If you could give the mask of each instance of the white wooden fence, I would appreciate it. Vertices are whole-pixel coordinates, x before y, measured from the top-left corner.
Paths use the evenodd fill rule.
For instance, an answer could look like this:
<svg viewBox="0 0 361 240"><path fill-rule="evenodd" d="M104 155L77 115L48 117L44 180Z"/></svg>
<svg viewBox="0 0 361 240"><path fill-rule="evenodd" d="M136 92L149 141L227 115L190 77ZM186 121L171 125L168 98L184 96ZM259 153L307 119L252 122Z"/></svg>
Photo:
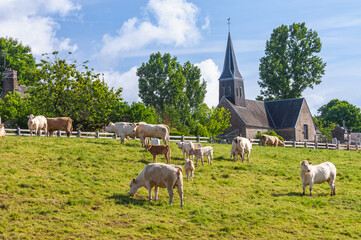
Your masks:
<svg viewBox="0 0 361 240"><path fill-rule="evenodd" d="M361 146L348 144L337 144L314 142L288 141L284 141L285 147L304 148L319 149L338 150L342 150L357 151L361 150ZM95 132L83 132L79 130L71 133L70 137L91 138L111 138L116 139L118 138L115 133ZM185 136L170 136L170 141L174 142L187 141L201 142L205 143L210 142L208 143L223 142L219 140L212 137L189 136ZM5 129L7 135L27 136L31 136L29 129L22 129L18 128L16 129ZM56 135L59 137L65 137L67 136L65 131L57 131ZM260 145L260 139L253 139L253 145Z"/></svg>

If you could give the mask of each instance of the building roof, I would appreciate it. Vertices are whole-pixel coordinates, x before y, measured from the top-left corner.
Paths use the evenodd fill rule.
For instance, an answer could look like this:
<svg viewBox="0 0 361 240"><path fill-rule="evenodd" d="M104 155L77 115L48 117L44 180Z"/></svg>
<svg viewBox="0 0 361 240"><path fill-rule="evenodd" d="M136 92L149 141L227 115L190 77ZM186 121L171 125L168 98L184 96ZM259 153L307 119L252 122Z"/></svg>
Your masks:
<svg viewBox="0 0 361 240"><path fill-rule="evenodd" d="M274 128L284 128L295 127L299 116L304 99L305 98L300 98L296 99L277 100L273 101L266 101L264 102L271 119L272 119L274 124Z"/></svg>
<svg viewBox="0 0 361 240"><path fill-rule="evenodd" d="M233 46L230 34L229 32L228 36L228 40L226 50L225 57L222 74L221 75L219 79L220 80L225 80L237 78L241 78L242 80L242 77L238 69L238 68L235 55L234 53Z"/></svg>
<svg viewBox="0 0 361 240"><path fill-rule="evenodd" d="M224 96L221 101L227 100L226 101L248 127L249 126L268 128L286 128L295 127L299 116L304 99L303 98L297 99L293 99L270 101L265 102L246 99L246 107L236 106L226 98Z"/></svg>

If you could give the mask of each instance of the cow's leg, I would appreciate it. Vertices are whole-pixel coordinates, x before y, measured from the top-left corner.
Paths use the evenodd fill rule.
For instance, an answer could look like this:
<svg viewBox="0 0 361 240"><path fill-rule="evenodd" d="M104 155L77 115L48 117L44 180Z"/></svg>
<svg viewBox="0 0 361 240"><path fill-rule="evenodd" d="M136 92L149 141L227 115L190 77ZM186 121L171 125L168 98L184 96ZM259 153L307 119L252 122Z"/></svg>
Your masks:
<svg viewBox="0 0 361 240"><path fill-rule="evenodd" d="M189 178L189 172L186 168L187 182Z"/></svg>
<svg viewBox="0 0 361 240"><path fill-rule="evenodd" d="M312 194L313 184L314 184L312 180L310 183L310 196L312 196Z"/></svg>
<svg viewBox="0 0 361 240"><path fill-rule="evenodd" d="M194 171L195 170L191 171L191 180L193 183L193 175Z"/></svg>
<svg viewBox="0 0 361 240"><path fill-rule="evenodd" d="M201 157L202 166L204 166L204 156L202 154Z"/></svg>
<svg viewBox="0 0 361 240"><path fill-rule="evenodd" d="M180 199L181 206L182 208L184 204L183 201L183 190L180 183L177 184L178 192ZM177 181L179 181L178 179Z"/></svg>
<svg viewBox="0 0 361 240"><path fill-rule="evenodd" d="M147 190L148 188L149 196L149 201L152 201L152 195L151 190L152 188L149 181L147 181L146 184L145 183Z"/></svg>
<svg viewBox="0 0 361 240"><path fill-rule="evenodd" d="M174 193L172 186L168 186L167 188L169 195L169 205L173 205L172 204Z"/></svg>
<svg viewBox="0 0 361 240"><path fill-rule="evenodd" d="M154 190L155 196L155 201L159 200L158 199L158 193L159 187L157 186L156 185Z"/></svg>
<svg viewBox="0 0 361 240"><path fill-rule="evenodd" d="M186 151L182 150L183 154L183 158L185 161L185 152Z"/></svg>
<svg viewBox="0 0 361 240"><path fill-rule="evenodd" d="M157 155L155 153L153 156L153 163L157 163L156 162Z"/></svg>
<svg viewBox="0 0 361 240"><path fill-rule="evenodd" d="M247 155L248 158L248 162L250 162L249 157L250 157L250 153L249 151Z"/></svg>
<svg viewBox="0 0 361 240"><path fill-rule="evenodd" d="M305 195L306 184L302 181L303 187L303 194L301 195Z"/></svg>

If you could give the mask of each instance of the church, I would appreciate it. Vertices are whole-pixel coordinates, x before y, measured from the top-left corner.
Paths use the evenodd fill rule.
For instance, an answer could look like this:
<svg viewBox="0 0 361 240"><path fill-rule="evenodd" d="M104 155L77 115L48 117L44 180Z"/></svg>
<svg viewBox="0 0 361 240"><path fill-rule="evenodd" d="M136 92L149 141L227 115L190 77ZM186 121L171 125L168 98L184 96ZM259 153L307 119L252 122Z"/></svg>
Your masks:
<svg viewBox="0 0 361 240"><path fill-rule="evenodd" d="M245 93L244 80L238 69L230 33L229 31L223 69L219 81L219 101L218 108L222 107L229 110L231 117L230 121L231 125L223 134L236 133L240 136L248 138L254 138L257 133L272 130L281 136L286 140L307 141L311 141L315 140L317 129L306 101L307 100L303 98L269 101L260 101L245 99Z"/></svg>

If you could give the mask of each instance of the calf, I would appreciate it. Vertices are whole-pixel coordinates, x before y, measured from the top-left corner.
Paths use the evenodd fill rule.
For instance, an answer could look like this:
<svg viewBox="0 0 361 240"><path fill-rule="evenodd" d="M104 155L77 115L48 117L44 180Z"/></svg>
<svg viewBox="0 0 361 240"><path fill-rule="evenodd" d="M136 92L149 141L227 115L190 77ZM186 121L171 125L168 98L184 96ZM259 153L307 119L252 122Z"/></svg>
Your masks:
<svg viewBox="0 0 361 240"><path fill-rule="evenodd" d="M309 161L305 160L301 162L300 161L301 167L301 173L300 173L302 181L303 187L303 195L305 195L305 189L308 184L310 187L310 196L312 196L312 191L313 185L314 183L319 184L319 183L328 182L328 183L331 187L331 196L335 196L335 186L336 172L336 168L333 164L329 162L325 162L318 165L313 166L311 162L307 162Z"/></svg>
<svg viewBox="0 0 361 240"><path fill-rule="evenodd" d="M5 137L5 132L6 134L4 124L0 124L0 137Z"/></svg>
<svg viewBox="0 0 361 240"><path fill-rule="evenodd" d="M148 145L147 151L149 151L153 156L153 163L157 162L156 161L157 155L164 155L166 159L168 164L170 163L171 154L171 150L169 146L167 145L150 145L149 147Z"/></svg>
<svg viewBox="0 0 361 240"><path fill-rule="evenodd" d="M187 159L186 158L184 167L187 177L187 182L189 178L189 172L190 174L192 183L193 181L193 176L195 168L194 164L192 160Z"/></svg>
<svg viewBox="0 0 361 240"><path fill-rule="evenodd" d="M200 157L202 164L203 166L204 164L204 160L203 160L206 155L208 159L208 164L210 165L212 164L213 156L213 148L209 146L208 146L197 149L194 149L190 151L190 154L196 156L196 164L194 165L197 165L198 160Z"/></svg>
<svg viewBox="0 0 361 240"><path fill-rule="evenodd" d="M155 202L158 198L158 191L159 187L163 188L167 188L169 196L169 204L172 205L173 197L174 193L173 190L176 186L178 189L178 194L179 192L181 206L183 206L183 184L182 167L173 165L169 165L161 163L150 163L144 167L143 171L139 174L137 178L132 180L130 184L130 195L133 196L135 195L140 187L144 187L148 189L149 193L149 201L153 200L152 199L151 190L154 186L155 188L154 192L155 196Z"/></svg>
<svg viewBox="0 0 361 240"><path fill-rule="evenodd" d="M193 145L192 144L191 146L191 142L179 142L178 144L178 148L182 150L183 154L183 158L185 159L187 158L185 157L190 158L190 150L198 148L201 148L202 146L202 144L200 143L192 143Z"/></svg>

